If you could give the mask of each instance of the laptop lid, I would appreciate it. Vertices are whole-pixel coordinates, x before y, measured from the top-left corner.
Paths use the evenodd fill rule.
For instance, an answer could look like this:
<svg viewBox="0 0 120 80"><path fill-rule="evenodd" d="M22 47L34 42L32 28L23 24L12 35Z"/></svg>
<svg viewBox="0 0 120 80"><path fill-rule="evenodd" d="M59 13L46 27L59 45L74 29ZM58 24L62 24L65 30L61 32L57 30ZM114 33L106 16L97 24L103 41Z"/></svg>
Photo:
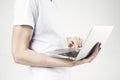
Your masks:
<svg viewBox="0 0 120 80"><path fill-rule="evenodd" d="M100 42L102 44L101 47L105 46L104 45L104 44L108 38L113 29L113 26L96 26L94 27L93 27L89 33L89 34L86 39L84 43L82 48L78 54L78 57L77 55L76 60L82 59L82 58L86 57L94 45L98 42Z"/></svg>

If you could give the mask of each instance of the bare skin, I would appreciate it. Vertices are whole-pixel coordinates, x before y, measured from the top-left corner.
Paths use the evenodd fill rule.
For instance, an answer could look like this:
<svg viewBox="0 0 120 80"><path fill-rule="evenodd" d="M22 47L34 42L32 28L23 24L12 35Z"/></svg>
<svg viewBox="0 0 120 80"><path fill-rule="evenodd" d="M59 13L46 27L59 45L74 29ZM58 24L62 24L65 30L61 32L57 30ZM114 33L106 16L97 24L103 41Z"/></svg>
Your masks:
<svg viewBox="0 0 120 80"><path fill-rule="evenodd" d="M67 39L68 47L72 47L75 48L76 51L79 51L79 48L82 47L83 43L83 40L81 38L77 37L68 37Z"/></svg>
<svg viewBox="0 0 120 80"><path fill-rule="evenodd" d="M36 52L30 49L29 50L29 45L33 34L33 30L31 26L27 25L21 25L19 26L20 25L13 27L12 40L12 50L14 61L17 63L30 66L41 67L70 67L83 64L85 63L89 63L90 62L97 56L100 49L100 43L97 43L93 49L92 48L91 55L81 60L75 61L63 59L59 59L51 57L48 56L41 53ZM78 48L82 46L82 40L80 38L76 37L74 37L66 39L68 40L68 45L69 47L73 47L77 50Z"/></svg>

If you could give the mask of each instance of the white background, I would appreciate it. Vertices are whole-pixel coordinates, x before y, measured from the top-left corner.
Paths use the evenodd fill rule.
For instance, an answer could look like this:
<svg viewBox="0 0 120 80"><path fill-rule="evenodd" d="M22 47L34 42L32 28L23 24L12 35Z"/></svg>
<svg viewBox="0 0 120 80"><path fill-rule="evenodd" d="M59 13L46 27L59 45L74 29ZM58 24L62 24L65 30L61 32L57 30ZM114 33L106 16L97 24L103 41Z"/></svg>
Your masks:
<svg viewBox="0 0 120 80"><path fill-rule="evenodd" d="M64 31L66 35L70 36L79 36L85 39L88 33L91 28L92 27L96 25L107 25L107 26L111 25L115 26L115 27L111 35L106 44L97 57L92 63L82 65L72 68L72 76L73 80L120 80L120 34L120 0L56 0L55 3L60 10L64 18ZM11 51L11 36L12 28L13 12L13 8L14 0L0 0L0 46L0 80L28 80L28 75L27 68L28 67L16 64L15 64L12 58Z"/></svg>

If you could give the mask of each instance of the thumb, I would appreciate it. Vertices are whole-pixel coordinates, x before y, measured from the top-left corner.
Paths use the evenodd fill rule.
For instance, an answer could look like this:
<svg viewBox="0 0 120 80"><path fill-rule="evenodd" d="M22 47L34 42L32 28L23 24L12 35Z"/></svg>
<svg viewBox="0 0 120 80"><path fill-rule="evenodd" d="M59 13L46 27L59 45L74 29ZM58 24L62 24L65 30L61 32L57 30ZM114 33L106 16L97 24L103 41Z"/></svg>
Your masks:
<svg viewBox="0 0 120 80"><path fill-rule="evenodd" d="M68 41L68 47L73 47L73 42L72 41Z"/></svg>

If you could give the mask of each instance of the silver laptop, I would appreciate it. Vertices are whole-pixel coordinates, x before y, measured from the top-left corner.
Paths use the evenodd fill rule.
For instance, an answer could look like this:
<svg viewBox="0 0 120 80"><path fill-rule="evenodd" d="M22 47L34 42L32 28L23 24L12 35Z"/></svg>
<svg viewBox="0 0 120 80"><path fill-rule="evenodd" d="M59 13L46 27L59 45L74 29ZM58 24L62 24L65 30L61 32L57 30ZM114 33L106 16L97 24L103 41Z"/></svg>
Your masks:
<svg viewBox="0 0 120 80"><path fill-rule="evenodd" d="M89 33L84 43L82 49L81 47L77 53L74 48L59 49L52 51L46 53L50 53L50 56L58 58L64 58L74 60L79 60L83 58L84 58L89 55L89 53L96 43L99 42L103 45L100 46L103 47L106 41L110 35L111 31L112 33L113 27L114 26L96 26L92 28Z"/></svg>

